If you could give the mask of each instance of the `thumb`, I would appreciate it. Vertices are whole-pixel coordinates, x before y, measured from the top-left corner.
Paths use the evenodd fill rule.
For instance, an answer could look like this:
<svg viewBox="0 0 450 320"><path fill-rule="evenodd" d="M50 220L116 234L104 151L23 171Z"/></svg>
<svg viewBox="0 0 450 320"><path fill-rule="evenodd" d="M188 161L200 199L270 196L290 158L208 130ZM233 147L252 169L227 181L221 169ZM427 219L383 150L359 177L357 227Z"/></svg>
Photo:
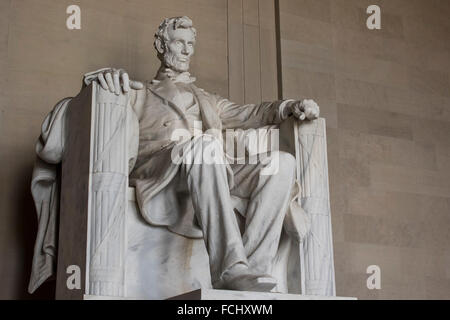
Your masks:
<svg viewBox="0 0 450 320"><path fill-rule="evenodd" d="M138 81L130 80L130 88L131 88L135 90L139 90L144 88L144 84L142 82Z"/></svg>

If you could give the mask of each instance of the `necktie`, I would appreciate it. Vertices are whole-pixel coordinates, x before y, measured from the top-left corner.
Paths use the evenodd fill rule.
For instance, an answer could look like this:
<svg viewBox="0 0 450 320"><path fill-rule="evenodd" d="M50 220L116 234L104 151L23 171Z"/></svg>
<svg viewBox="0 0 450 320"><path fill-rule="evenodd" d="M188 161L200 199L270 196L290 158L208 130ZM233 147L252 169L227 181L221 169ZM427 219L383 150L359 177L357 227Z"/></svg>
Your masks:
<svg viewBox="0 0 450 320"><path fill-rule="evenodd" d="M183 72L178 74L172 70L170 69L166 69L165 72L168 77L175 83L186 83L186 84L195 82L196 80L196 78L191 76L189 72Z"/></svg>

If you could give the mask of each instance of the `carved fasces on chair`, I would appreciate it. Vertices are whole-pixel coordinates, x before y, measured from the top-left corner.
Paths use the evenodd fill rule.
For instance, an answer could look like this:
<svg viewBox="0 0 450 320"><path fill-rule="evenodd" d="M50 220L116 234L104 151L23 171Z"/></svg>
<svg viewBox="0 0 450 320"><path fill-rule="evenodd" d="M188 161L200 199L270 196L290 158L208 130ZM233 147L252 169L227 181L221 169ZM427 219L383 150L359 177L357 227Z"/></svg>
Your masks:
<svg viewBox="0 0 450 320"><path fill-rule="evenodd" d="M128 185L127 127L127 96L114 94L104 90L94 82L92 90L92 103L90 167L89 203L88 226L87 273L87 286L86 294L105 296L125 296L126 223L125 223L127 203L126 193Z"/></svg>
<svg viewBox="0 0 450 320"><path fill-rule="evenodd" d="M293 119L284 122L280 128L280 150L288 151L297 157L297 178L300 188L300 197L301 207L305 210L311 224L310 230L302 243L296 243L296 246L302 246L300 251L302 264L301 274L303 294L312 295L335 296L334 264L329 194L328 169L326 134L326 124L323 118L312 121L299 122Z"/></svg>
<svg viewBox="0 0 450 320"><path fill-rule="evenodd" d="M329 195L328 168L327 155L326 128L324 119L317 120L304 122L298 126L299 160L299 170L301 193L301 204L303 209L308 213L311 223L311 229L308 235L303 242L304 260L305 294L316 295L335 296L334 266L331 223Z"/></svg>

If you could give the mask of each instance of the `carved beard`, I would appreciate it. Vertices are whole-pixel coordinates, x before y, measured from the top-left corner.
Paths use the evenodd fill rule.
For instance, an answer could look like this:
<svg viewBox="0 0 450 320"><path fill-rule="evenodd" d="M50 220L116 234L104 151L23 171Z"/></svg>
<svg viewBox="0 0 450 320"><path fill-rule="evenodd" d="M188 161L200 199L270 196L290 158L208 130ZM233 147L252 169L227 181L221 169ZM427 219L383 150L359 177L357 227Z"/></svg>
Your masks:
<svg viewBox="0 0 450 320"><path fill-rule="evenodd" d="M189 60L186 62L180 62L175 54L172 53L168 51L167 50L164 54L164 64L169 68L177 72L185 72L189 70L190 63Z"/></svg>

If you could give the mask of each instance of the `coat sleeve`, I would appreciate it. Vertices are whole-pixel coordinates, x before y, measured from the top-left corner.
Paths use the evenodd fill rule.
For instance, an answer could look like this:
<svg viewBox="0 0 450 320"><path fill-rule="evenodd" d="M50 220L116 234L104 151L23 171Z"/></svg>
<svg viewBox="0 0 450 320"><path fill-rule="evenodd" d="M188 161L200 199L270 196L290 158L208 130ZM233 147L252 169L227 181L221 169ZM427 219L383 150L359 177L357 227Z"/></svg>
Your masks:
<svg viewBox="0 0 450 320"><path fill-rule="evenodd" d="M65 124L66 112L71 98L67 98L58 103L45 119L43 123L40 136L36 144L36 152L37 156L33 171L31 185L31 191L36 208L38 223L38 227L34 250L31 274L28 290L31 294L45 281L55 274L56 266L57 226L56 220L59 207L59 189L58 168L63 156L65 140Z"/></svg>
<svg viewBox="0 0 450 320"><path fill-rule="evenodd" d="M282 100L271 102L263 102L259 104L251 104L239 105L217 95L215 97L220 116L224 129L233 129L237 128L244 129L257 128L268 125L278 124L285 120L290 115L285 110L287 103L294 100Z"/></svg>

